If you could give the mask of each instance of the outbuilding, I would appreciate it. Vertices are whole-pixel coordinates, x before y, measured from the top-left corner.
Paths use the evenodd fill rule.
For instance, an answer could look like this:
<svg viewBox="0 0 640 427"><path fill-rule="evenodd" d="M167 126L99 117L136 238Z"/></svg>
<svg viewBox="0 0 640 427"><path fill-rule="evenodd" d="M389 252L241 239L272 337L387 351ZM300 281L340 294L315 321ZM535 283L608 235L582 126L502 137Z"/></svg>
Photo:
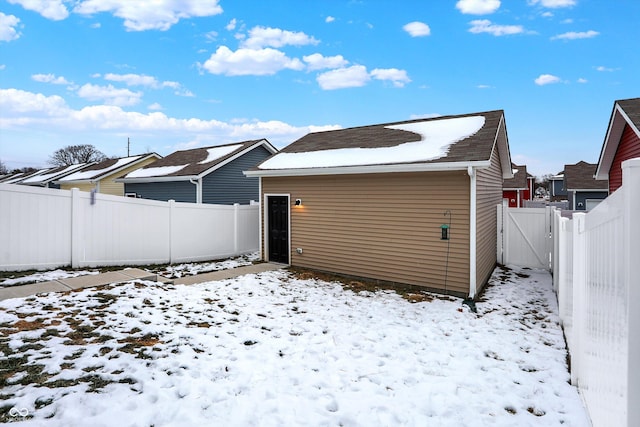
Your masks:
<svg viewBox="0 0 640 427"><path fill-rule="evenodd" d="M504 112L499 110L477 113L398 122L313 133L304 136L254 168L245 172L247 176L260 178L261 210L261 255L264 260L348 276L392 283L413 285L438 292L473 298L480 292L495 267L497 233L496 206L501 204L503 179L513 177Z"/></svg>

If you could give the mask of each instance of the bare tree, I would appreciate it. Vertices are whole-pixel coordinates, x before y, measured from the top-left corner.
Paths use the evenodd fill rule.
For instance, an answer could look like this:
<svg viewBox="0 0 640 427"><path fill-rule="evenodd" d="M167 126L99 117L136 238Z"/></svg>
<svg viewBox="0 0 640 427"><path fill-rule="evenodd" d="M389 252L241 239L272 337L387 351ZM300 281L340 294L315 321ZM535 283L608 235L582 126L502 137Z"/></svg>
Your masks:
<svg viewBox="0 0 640 427"><path fill-rule="evenodd" d="M65 166L82 163L107 160L107 156L98 150L93 145L85 144L82 145L74 145L65 147L54 152L49 159L49 163L54 166Z"/></svg>
<svg viewBox="0 0 640 427"><path fill-rule="evenodd" d="M0 159L0 175L3 175L8 173L9 172L5 164Z"/></svg>

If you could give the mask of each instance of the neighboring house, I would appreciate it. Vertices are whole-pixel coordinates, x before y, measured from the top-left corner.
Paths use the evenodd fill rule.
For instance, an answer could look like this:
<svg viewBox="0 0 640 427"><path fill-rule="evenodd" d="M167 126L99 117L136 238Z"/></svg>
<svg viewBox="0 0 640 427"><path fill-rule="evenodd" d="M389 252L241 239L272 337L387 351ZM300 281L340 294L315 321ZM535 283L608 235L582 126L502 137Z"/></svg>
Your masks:
<svg viewBox="0 0 640 427"><path fill-rule="evenodd" d="M18 183L23 185L38 186L46 188L52 188L59 189L60 185L54 182L94 163L90 161L90 163L75 164L75 165L56 167L42 170L18 182Z"/></svg>
<svg viewBox="0 0 640 427"><path fill-rule="evenodd" d="M601 151L595 175L597 180L609 180L609 192L612 193L622 185L622 162L629 159L640 157L640 98L615 101L604 142Z"/></svg>
<svg viewBox="0 0 640 427"><path fill-rule="evenodd" d="M38 173L38 171L34 171L30 172L22 172L14 173L4 176L0 182L0 183L9 184L14 184L18 183L24 179Z"/></svg>
<svg viewBox="0 0 640 427"><path fill-rule="evenodd" d="M511 162L503 110L416 120L307 134L245 174L261 180L261 255L264 260L323 271L386 282L414 285L439 292L472 297L478 294L496 266L496 206L502 203L502 178L512 178Z"/></svg>
<svg viewBox="0 0 640 427"><path fill-rule="evenodd" d="M178 151L171 154L153 164L130 173L117 181L124 183L127 196L164 201L171 200L182 202L220 204L249 204L252 200L257 201L259 197L259 183L257 178L247 178L242 172L255 166L278 151L265 139L261 139L217 146Z"/></svg>
<svg viewBox="0 0 640 427"><path fill-rule="evenodd" d="M53 182L59 185L61 189L66 189L77 188L83 191L90 191L94 190L99 193L106 194L124 196L124 184L115 181L116 178L152 163L162 157L155 153L146 154L115 159L110 159L97 163L92 164Z"/></svg>
<svg viewBox="0 0 640 427"><path fill-rule="evenodd" d="M554 202L567 200L568 195L564 184L564 171L562 171L557 174L552 176L549 180L549 187L548 191L549 197L549 201Z"/></svg>
<svg viewBox="0 0 640 427"><path fill-rule="evenodd" d="M507 199L509 207L524 207L524 202L528 200L532 200L534 180L533 176L527 173L526 166L512 164L513 178L505 179L503 183L503 199Z"/></svg>
<svg viewBox="0 0 640 427"><path fill-rule="evenodd" d="M567 198L569 202L569 208L572 210L590 210L608 196L608 181L599 181L594 178L597 165L581 161L573 165L565 165L565 187L567 191Z"/></svg>

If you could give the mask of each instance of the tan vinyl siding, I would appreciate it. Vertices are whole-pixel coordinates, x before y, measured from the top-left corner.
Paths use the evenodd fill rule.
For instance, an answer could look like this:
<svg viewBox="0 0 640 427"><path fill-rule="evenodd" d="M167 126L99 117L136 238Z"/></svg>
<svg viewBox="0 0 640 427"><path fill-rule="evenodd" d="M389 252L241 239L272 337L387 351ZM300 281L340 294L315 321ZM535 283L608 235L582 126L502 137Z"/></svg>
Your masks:
<svg viewBox="0 0 640 427"><path fill-rule="evenodd" d="M158 158L152 157L105 177L100 180L99 191L100 193L120 196L124 196L124 184L119 182L115 182L116 179L156 161Z"/></svg>
<svg viewBox="0 0 640 427"><path fill-rule="evenodd" d="M450 244L447 278L447 290L465 294L469 292L469 178L466 172L450 172L368 174L289 177L262 177L263 194L290 194L291 204L299 197L303 203L302 207L291 207L291 265L361 277L440 289L444 288L447 243ZM448 216L443 215L447 209L452 212L451 242L441 240L441 225L448 222ZM303 255L296 253L296 248L303 248Z"/></svg>
<svg viewBox="0 0 640 427"><path fill-rule="evenodd" d="M95 184L87 183L88 184L80 183L71 183L67 184L62 184L60 185L60 189L65 190L69 190L73 188L77 188L81 191L88 192L92 191L96 186Z"/></svg>
<svg viewBox="0 0 640 427"><path fill-rule="evenodd" d="M491 166L487 169L479 170L477 174L477 209L476 274L476 290L478 294L486 283L495 267L497 259L496 251L497 227L497 219L496 206L502 202L502 171L499 159L498 144L495 144L491 159ZM505 133L500 132L499 138Z"/></svg>

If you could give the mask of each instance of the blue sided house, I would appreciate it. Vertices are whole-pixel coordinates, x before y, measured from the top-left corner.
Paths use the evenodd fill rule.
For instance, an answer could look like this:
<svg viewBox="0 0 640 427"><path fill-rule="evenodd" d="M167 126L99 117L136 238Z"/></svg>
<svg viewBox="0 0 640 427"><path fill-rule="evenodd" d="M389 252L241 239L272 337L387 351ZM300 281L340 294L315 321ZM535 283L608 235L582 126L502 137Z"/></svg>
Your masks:
<svg viewBox="0 0 640 427"><path fill-rule="evenodd" d="M125 196L164 201L173 200L180 202L219 204L248 204L259 199L259 179L247 177L241 172L252 168L278 151L265 139L261 139L175 152L153 163L117 179L125 185Z"/></svg>

